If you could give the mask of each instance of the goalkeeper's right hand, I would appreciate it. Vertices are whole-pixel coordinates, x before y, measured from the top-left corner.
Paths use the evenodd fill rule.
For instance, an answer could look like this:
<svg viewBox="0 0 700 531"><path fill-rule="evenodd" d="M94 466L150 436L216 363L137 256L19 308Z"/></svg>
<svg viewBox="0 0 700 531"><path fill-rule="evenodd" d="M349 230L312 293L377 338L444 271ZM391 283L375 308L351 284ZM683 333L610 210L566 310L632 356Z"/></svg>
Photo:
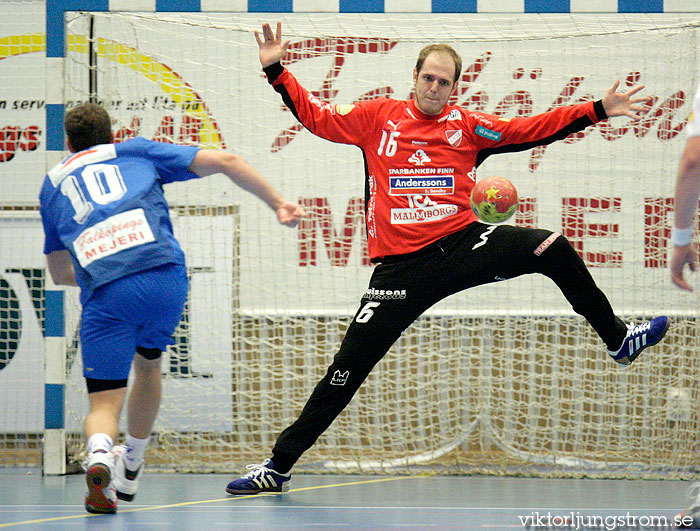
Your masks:
<svg viewBox="0 0 700 531"><path fill-rule="evenodd" d="M307 217L309 215L302 206L296 203L285 201L276 209L277 216L280 223L289 227L295 227L303 217Z"/></svg>

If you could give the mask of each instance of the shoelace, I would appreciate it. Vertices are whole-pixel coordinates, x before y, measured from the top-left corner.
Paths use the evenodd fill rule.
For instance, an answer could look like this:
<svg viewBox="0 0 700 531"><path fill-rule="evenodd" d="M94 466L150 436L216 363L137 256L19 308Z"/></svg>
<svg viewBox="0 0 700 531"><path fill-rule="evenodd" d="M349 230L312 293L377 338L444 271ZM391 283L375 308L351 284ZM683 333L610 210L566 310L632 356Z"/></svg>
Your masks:
<svg viewBox="0 0 700 531"><path fill-rule="evenodd" d="M265 466L266 462L262 464L252 464L246 465L246 469L250 470L252 471L242 476L248 479L252 479L257 477L261 475L265 472L267 472L270 470Z"/></svg>
<svg viewBox="0 0 700 531"><path fill-rule="evenodd" d="M634 325L633 321L626 325L628 329L626 336L627 337L648 328L650 329L650 323L651 322L648 321L641 323L638 325Z"/></svg>

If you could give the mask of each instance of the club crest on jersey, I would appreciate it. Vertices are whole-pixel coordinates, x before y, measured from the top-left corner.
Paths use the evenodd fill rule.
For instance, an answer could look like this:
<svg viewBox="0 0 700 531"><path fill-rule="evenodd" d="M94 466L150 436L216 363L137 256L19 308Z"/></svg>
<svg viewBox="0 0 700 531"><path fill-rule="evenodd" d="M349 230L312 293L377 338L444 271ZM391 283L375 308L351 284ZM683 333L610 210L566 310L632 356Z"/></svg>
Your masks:
<svg viewBox="0 0 700 531"><path fill-rule="evenodd" d="M462 129L458 130L445 130L445 134L448 141L453 147L459 147L462 139Z"/></svg>
<svg viewBox="0 0 700 531"><path fill-rule="evenodd" d="M408 159L408 161L413 163L417 166L421 166L428 162L432 162L431 161L430 157L426 154L424 150L419 149L411 155Z"/></svg>

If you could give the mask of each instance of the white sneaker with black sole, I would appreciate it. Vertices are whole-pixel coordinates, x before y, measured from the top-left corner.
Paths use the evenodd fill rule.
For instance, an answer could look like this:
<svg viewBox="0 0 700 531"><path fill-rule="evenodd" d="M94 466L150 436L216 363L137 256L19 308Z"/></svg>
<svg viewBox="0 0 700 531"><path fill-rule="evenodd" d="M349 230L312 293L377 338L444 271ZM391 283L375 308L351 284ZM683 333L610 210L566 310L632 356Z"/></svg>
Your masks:
<svg viewBox="0 0 700 531"><path fill-rule="evenodd" d="M135 469L130 469L127 465L127 447L123 445L119 445L114 447L112 451L115 458L115 465L114 482L116 490L116 496L121 500L128 502L133 500L138 488L139 481L144 469L144 460L142 459L138 462Z"/></svg>

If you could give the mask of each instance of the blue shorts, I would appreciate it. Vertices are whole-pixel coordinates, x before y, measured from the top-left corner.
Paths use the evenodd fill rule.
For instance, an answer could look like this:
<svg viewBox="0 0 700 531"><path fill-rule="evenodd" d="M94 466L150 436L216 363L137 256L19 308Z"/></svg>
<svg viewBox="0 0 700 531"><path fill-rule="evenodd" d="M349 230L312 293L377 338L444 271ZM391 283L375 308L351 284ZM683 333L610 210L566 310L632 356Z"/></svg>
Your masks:
<svg viewBox="0 0 700 531"><path fill-rule="evenodd" d="M116 280L98 288L83 308L80 334L83 365L83 375L87 378L105 380L127 380L137 347L165 350L167 346L174 343L172 336L181 319L188 290L188 282L185 265L168 264Z"/></svg>

